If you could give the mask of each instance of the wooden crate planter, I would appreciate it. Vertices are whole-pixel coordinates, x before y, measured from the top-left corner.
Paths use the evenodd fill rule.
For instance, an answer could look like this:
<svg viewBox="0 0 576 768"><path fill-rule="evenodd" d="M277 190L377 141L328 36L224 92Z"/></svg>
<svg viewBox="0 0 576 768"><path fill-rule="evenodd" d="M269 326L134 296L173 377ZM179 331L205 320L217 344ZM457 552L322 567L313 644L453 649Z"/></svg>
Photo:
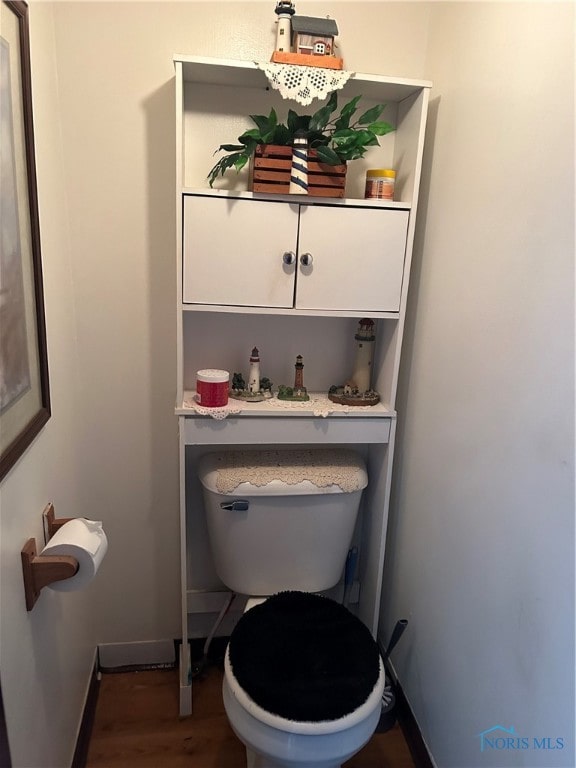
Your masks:
<svg viewBox="0 0 576 768"><path fill-rule="evenodd" d="M252 192L285 194L289 193L292 150L291 146L258 145L250 165L250 188ZM319 196L343 198L345 193L346 172L347 168L346 164L332 166L318 161L316 151L312 149L308 153L308 195L313 196Z"/></svg>

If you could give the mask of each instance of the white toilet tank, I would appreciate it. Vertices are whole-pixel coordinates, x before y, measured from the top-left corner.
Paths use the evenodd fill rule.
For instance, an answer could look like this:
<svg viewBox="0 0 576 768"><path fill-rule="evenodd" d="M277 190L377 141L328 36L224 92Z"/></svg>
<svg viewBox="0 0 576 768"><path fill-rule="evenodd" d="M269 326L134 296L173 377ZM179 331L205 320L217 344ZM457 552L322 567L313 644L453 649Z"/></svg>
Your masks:
<svg viewBox="0 0 576 768"><path fill-rule="evenodd" d="M347 449L239 450L204 455L199 463L198 473L202 484L210 543L217 573L227 588L242 594L267 596L283 590L320 591L333 587L340 579L352 539L362 492L368 481L364 460L356 453Z"/></svg>

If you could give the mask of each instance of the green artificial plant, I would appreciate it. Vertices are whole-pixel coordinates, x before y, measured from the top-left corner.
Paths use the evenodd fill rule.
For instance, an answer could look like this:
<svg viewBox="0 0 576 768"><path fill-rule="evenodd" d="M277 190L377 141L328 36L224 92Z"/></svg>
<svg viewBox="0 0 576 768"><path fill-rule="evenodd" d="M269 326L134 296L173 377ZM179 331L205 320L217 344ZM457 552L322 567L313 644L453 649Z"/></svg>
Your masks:
<svg viewBox="0 0 576 768"><path fill-rule="evenodd" d="M378 119L387 105L379 104L369 109L353 121L361 96L356 96L343 106L339 113L335 115L338 105L337 93L333 91L327 103L311 115L299 115L292 110L288 111L286 124L279 123L276 112L272 107L269 115L249 115L256 127L248 130L238 137L238 144L223 144L215 152L223 151L229 153L220 158L208 174L210 187L218 177L233 167L238 172L249 162L257 145L264 144L291 146L296 133L305 132L309 148L315 149L319 160L329 165L337 165L363 157L368 147L378 145L378 138L394 130L392 125Z"/></svg>

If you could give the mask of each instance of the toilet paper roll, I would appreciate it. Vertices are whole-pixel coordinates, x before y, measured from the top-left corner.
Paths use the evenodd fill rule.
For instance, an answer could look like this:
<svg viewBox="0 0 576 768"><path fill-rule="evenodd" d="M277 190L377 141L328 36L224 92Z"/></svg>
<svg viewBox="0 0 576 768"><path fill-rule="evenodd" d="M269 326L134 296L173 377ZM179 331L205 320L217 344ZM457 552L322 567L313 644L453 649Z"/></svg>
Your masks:
<svg viewBox="0 0 576 768"><path fill-rule="evenodd" d="M106 553L108 544L106 535L101 522L78 518L67 522L53 535L40 554L54 556L72 556L79 562L79 568L75 575L69 579L53 582L48 586L53 590L66 592L80 590L87 586L94 578Z"/></svg>

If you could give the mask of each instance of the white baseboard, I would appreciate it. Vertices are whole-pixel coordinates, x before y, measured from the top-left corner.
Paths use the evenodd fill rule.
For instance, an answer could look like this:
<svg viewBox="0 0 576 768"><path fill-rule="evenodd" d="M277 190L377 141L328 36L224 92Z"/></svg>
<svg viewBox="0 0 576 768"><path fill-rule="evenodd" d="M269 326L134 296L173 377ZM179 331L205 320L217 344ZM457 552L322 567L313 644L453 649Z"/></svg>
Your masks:
<svg viewBox="0 0 576 768"><path fill-rule="evenodd" d="M140 665L159 665L175 663L175 652L173 640L161 640L157 641L145 641L135 642L102 644L98 646L99 664L101 669Z"/></svg>

